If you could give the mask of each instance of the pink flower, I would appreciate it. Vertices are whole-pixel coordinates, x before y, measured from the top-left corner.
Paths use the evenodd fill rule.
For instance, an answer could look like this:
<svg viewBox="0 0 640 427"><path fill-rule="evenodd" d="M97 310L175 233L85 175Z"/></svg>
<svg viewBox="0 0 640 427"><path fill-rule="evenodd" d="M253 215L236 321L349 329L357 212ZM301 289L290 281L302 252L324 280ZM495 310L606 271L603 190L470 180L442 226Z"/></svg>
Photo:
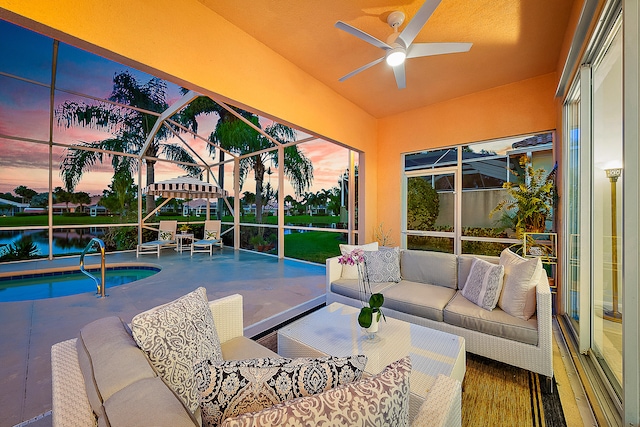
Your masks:
<svg viewBox="0 0 640 427"><path fill-rule="evenodd" d="M339 257L338 262L344 265L351 265L351 266L365 262L364 261L364 249L357 248L352 251Z"/></svg>

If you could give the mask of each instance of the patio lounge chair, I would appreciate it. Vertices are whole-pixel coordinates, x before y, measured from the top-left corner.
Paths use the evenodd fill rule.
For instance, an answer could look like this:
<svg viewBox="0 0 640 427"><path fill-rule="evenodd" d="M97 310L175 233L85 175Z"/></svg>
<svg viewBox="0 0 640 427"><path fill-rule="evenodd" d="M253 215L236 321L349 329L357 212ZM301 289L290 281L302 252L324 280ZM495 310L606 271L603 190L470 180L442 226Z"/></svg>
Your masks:
<svg viewBox="0 0 640 427"><path fill-rule="evenodd" d="M221 231L221 220L205 220L204 235L202 240L194 241L191 246L191 254L198 252L207 252L212 255L213 246L219 246L222 250L223 246L223 242L220 235Z"/></svg>
<svg viewBox="0 0 640 427"><path fill-rule="evenodd" d="M172 247L177 247L176 238L177 220L166 220L164 221L160 221L158 234L158 238L159 239L143 243L137 246L137 252L136 254L137 258L140 254L153 253L157 253L158 258L160 255L161 248Z"/></svg>

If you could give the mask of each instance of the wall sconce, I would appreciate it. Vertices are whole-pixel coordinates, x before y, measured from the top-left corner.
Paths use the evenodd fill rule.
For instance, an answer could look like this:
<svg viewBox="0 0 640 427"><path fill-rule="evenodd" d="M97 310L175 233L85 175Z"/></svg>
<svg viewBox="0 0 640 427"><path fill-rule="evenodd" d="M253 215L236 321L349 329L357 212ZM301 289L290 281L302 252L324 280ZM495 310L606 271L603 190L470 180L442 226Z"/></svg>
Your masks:
<svg viewBox="0 0 640 427"><path fill-rule="evenodd" d="M617 181L622 173L622 168L613 168L609 169L605 169L606 175L609 179L611 184L611 231L612 247L611 251L612 271L612 310L605 310L603 316L604 319L618 323L622 323L622 315L618 310L618 266L617 243L617 198L616 193Z"/></svg>

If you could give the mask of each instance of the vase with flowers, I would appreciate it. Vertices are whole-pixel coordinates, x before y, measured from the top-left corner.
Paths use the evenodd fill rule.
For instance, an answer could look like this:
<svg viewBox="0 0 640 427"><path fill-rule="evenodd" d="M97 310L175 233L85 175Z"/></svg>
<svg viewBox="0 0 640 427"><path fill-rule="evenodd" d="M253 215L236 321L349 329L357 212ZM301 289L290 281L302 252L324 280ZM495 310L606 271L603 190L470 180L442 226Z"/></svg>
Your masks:
<svg viewBox="0 0 640 427"><path fill-rule="evenodd" d="M360 299L363 305L358 316L358 324L367 331L368 338L373 339L378 330L378 326L381 319L386 320L382 308L384 301L384 296L380 293L373 293L371 287L367 271L365 258L363 249L357 248L350 252L339 257L339 264L356 266L358 272L358 276Z"/></svg>

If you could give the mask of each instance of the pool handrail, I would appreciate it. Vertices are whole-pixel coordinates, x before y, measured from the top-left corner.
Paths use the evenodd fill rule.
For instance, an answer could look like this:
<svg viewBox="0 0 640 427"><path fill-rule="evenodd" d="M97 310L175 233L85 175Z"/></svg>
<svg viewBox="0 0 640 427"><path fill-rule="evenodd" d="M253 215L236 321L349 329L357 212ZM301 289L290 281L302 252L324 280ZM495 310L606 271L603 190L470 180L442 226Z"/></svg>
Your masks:
<svg viewBox="0 0 640 427"><path fill-rule="evenodd" d="M93 237L84 249L80 257L80 271L94 280L96 284L97 288L96 294L98 294L100 298L106 297L106 293L105 270L106 272L105 263L105 244L101 239ZM84 266L84 257L88 250L92 247L94 243L98 243L100 251L101 257L101 284L96 277L87 271Z"/></svg>

